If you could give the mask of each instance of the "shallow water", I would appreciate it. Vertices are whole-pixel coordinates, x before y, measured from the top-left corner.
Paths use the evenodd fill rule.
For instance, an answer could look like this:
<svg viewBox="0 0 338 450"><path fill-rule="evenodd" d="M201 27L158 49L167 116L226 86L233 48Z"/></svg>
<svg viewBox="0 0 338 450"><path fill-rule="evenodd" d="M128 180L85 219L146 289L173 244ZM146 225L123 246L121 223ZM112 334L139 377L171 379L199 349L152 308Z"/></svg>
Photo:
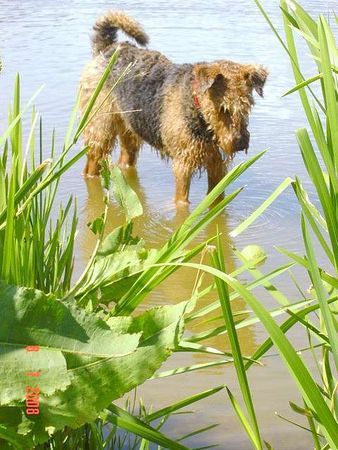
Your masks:
<svg viewBox="0 0 338 450"><path fill-rule="evenodd" d="M265 90L265 99L258 98L250 120L251 143L249 153L250 157L263 149L269 150L234 186L247 186L220 218L200 235L199 240L215 235L216 224L225 236L264 200L286 176L298 175L308 183L294 136L294 130L304 125L304 118L296 96L280 97L294 84L288 61L252 0L180 1L147 0L141 1L98 1L82 0L53 2L49 0L0 1L0 19L2 43L0 48L4 69L0 76L0 129L4 128L15 72L20 71L23 95L26 100L42 84L47 83L36 104L44 119L46 137L55 126L61 144L75 96L77 85L83 65L90 57L89 35L92 24L98 15L112 7L126 10L142 23L150 36L152 48L159 50L177 62L189 62L219 59L231 59L241 62L260 63L268 67L270 74ZM177 211L172 202L174 186L170 167L146 146L140 156L137 173L131 175L129 181L139 195L144 208L144 215L135 221L135 232L144 237L148 245L157 247L167 239L188 213L183 210ZM308 449L311 445L307 434L275 417L274 411L293 417L288 408L288 400L298 400L292 381L276 358L266 359L267 368L252 368L250 377L264 438L272 443L275 449ZM225 240L226 250L232 245L241 248L250 243L259 243L268 252L269 270L285 261L274 248L274 244L299 252L302 248L299 231L299 212L293 193L290 188L244 233L234 241ZM191 447L219 443L221 449L242 450L251 448L232 411L225 394L220 394L194 407L197 415L170 421L168 428L171 435L180 436L195 428L220 423L219 427L202 435L199 439L190 438L185 443ZM94 180L85 181L80 174L84 161L81 161L64 176L60 188L60 200L66 200L71 193L77 196L80 214L76 266L77 274L83 268L95 243L94 237L85 224L102 213L102 193L99 182ZM156 408L215 385L226 383L236 393L236 380L233 369L215 368L209 370L147 383L141 390L146 402ZM154 293L149 300L150 304L173 303L189 298L195 275L188 271L181 271ZM253 327L240 334L244 354L251 354L265 337L261 327ZM206 176L194 179L191 191L191 210L204 197L206 189ZM310 12L327 12L334 7L335 1L303 0L302 5ZM167 363L168 368L206 361L208 357L197 355L189 360L182 354ZM111 230L124 220L116 205L112 204L108 225ZM277 1L266 2L266 9L280 29L280 15ZM277 285L285 292L295 295L285 276ZM260 298L269 307L278 306L264 292L260 292ZM306 60L305 50L304 74L311 75L311 66ZM293 340L300 345L303 341L298 332L293 332ZM228 267L233 268L236 263L227 251ZM227 343L218 338L216 344L226 348ZM244 154L235 158L235 164L245 159ZM243 309L245 304L237 304L238 309ZM304 286L310 283L303 279Z"/></svg>

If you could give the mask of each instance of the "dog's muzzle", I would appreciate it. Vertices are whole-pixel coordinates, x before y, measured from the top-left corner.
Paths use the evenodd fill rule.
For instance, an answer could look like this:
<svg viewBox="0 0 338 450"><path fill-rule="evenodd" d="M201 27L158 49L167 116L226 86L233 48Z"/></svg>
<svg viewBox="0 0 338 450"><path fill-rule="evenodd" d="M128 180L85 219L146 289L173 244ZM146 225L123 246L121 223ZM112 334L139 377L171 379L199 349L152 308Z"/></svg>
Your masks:
<svg viewBox="0 0 338 450"><path fill-rule="evenodd" d="M247 152L247 151L249 147L250 137L250 133L247 131L246 131L242 133L240 139L237 140L234 147L235 152L243 151Z"/></svg>

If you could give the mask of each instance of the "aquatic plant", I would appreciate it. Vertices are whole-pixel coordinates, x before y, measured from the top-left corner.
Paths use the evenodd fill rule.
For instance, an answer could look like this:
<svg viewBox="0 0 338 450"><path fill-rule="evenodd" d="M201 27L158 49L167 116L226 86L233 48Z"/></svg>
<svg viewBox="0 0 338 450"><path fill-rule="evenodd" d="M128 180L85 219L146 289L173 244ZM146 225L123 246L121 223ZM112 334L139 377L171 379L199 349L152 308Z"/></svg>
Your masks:
<svg viewBox="0 0 338 450"><path fill-rule="evenodd" d="M312 202L300 179L286 178L263 204L230 234L236 237L252 224L287 187L292 186L301 207L300 225L304 242L304 256L279 248L291 261L266 273L258 266L267 256L261 250L253 257L234 248L239 267L229 273L223 253L221 236L195 246L192 239L225 208L242 190L236 189L215 206L211 206L222 191L229 188L262 154L258 155L235 167L190 215L161 249L148 249L142 239L132 236L133 219L142 212L142 206L118 169L105 164L102 171L102 182L105 194L105 210L89 226L97 238L97 245L82 275L74 282L72 275L77 219L76 208L71 198L59 211L56 222L51 221L60 178L88 149L83 149L70 159L70 152L93 115L100 111L95 101L117 55L113 57L84 115L76 127L77 103L74 108L61 156L57 157L53 133L51 158L43 160L42 123L33 109L31 129L24 147L21 118L35 99L21 108L19 78L16 82L8 128L0 138L1 155L0 162L0 336L0 443L2 448L43 448L62 449L133 448L148 449L151 441L162 448L179 449L187 448L180 442L189 436L171 439L162 433L161 427L169 417L189 405L222 390L223 386L199 393L154 412L148 411L141 402L139 412L128 402L123 409L114 402L147 379L168 377L216 366L234 364L241 395L240 401L227 386L228 397L254 449L273 448L274 443L265 443L251 393L249 368L261 361L270 349L275 348L298 387L303 404L290 403L291 409L300 416L299 422L282 417L312 435L315 450L336 449L338 440L337 411L337 229L337 147L338 143L337 48L332 30L323 15L316 22L297 2L281 1L285 39L278 33L259 1L255 1L288 54L294 72L296 85L286 94L299 93L313 138L305 128L297 131L297 140L316 194ZM174 306L166 305L139 313L138 309L150 292L182 266L197 271L197 279L190 298ZM242 355L237 331L261 322L267 333L266 339L252 355ZM213 361L161 371L161 364L175 351L202 352L214 357ZM296 326L303 328L309 341L306 351L313 355L318 372L309 369L302 356L289 340L287 333ZM308 80L303 78L296 47L295 32L306 41L318 72ZM110 232L105 228L110 193L114 193L126 213L125 225ZM300 297L292 301L271 281L288 272ZM229 353L204 345L206 339L227 334L231 348ZM261 286L279 305L268 311L254 292ZM306 292L292 272L295 266L306 271L311 288ZM205 331L189 335L184 333L185 324L207 324ZM231 304L240 297L249 307L243 315L234 311ZM200 299L214 291L217 300L200 307ZM319 266L314 239L327 260ZM202 287L203 272L214 276L211 285ZM134 440L124 439L121 429L136 436ZM39 414L27 414L27 408L39 409ZM204 255L201 263L193 262L196 255ZM287 319L279 324L275 319L284 315ZM27 386L37 390L24 394ZM311 89L316 82L321 93ZM215 328L216 318L224 321ZM249 281L239 279L244 273ZM38 145L35 137L38 124ZM211 321L210 312L217 312ZM209 254L210 265L205 262Z"/></svg>
<svg viewBox="0 0 338 450"><path fill-rule="evenodd" d="M228 333L247 414L242 409L230 391L228 393L234 408L254 448L261 449L263 445L246 378L246 371L252 364L252 360L246 363L241 356L236 336L236 328L243 327L243 322L236 326L231 313L229 287L242 296L266 330L269 337L250 358L258 360L274 345L296 383L304 405L289 404L294 411L307 419L308 427L283 418L311 433L315 450L337 448L338 437L337 408L338 330L336 318L337 311L338 205L338 160L337 156L338 138L338 93L337 70L338 52L333 30L322 14L316 22L297 2L282 0L280 4L284 22L285 41L273 25L259 0L254 0L290 58L296 85L285 94L299 93L305 114L315 142L316 150L307 129L303 128L296 132L298 144L308 173L317 196L312 203L300 179L287 178L265 202L230 235L237 236L253 222L284 189L291 183L301 208L301 227L306 255L301 256L282 248L277 249L307 271L309 282L313 283L309 293L303 292L294 276L290 277L303 297L302 307L295 312L291 303L283 294L270 284L262 285L283 305L270 315L256 297L234 278L226 275L219 241L213 257L213 264L216 270L203 269L215 275L225 323L225 329ZM285 334L297 324L305 328L309 342L309 350L312 354L319 373L312 373ZM304 79L298 55L294 33L298 34L305 40L318 72L308 79ZM317 240L327 259L320 268L312 238ZM271 316L285 310L289 318L279 326ZM317 82L321 94L315 94L312 85ZM262 274L256 269L250 271L256 279ZM235 252L240 259L246 261L242 253ZM272 448L270 444L265 443L267 448ZM318 348L322 352L319 358Z"/></svg>
<svg viewBox="0 0 338 450"><path fill-rule="evenodd" d="M34 108L27 143L23 144L22 119L38 93L22 109L20 98L20 79L16 77L13 104L10 110L8 127L0 138L2 150L0 162L0 241L1 353L0 438L2 447L30 448L48 440L51 447L69 444L69 448L83 440L83 435L88 436L88 442L97 442L99 423L110 423L168 448L187 448L178 442L174 442L150 426L151 422L218 391L220 387L201 393L149 415L142 421L111 403L151 377L173 351L181 351L180 343L184 332L184 318L194 308L195 298L176 305L153 308L136 316L130 315L151 290L180 267L176 262L187 262L205 248L206 242L185 250L200 230L213 220L239 193L241 188L228 195L214 208L208 209L222 191L241 175L261 154L234 168L187 219L161 250L146 249L143 240L132 236L132 219L142 213L142 207L134 191L129 187L120 171L105 164L101 173L105 195L105 211L88 226L97 236L97 245L82 275L74 282L72 277L77 218L76 206L70 196L65 207L60 207L54 224L56 193L62 176L88 149L84 148L69 158L70 152L77 142L83 130L100 108L96 100L117 56L115 52L77 127L78 101L74 107L61 155L56 157L55 132L52 137L50 158L44 159L42 122ZM126 214L126 224L107 234L105 227L110 193L114 194ZM101 308L106 302L111 308ZM36 144L36 126L39 140ZM200 351L196 345L193 351Z"/></svg>

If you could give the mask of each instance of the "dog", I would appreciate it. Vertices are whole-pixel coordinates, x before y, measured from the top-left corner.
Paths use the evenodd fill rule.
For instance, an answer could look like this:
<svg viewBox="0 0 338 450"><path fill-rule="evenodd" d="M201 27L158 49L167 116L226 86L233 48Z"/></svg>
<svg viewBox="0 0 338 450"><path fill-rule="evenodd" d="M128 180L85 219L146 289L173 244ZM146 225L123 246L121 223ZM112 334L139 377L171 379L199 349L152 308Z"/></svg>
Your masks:
<svg viewBox="0 0 338 450"><path fill-rule="evenodd" d="M141 145L146 142L159 153L162 158L171 159L176 185L175 202L189 204L189 191L192 175L206 169L208 178L208 193L225 176L228 165L236 153L248 149L250 136L248 129L249 114L254 103L253 90L263 97L263 89L268 73L266 69L259 65L237 63L227 60L189 64L175 64L159 52L145 48L150 40L140 24L121 11L110 11L95 22L92 38L93 59L85 68L80 81L80 108L84 110L112 55L119 46L119 55L97 100L97 104L102 106L84 130L84 142L90 147L84 172L84 176L98 176L100 171L100 161L112 152L118 137L121 151L118 164L123 170L135 166ZM117 34L119 29L137 42L138 46L127 41L118 43ZM129 73L116 84L117 79L130 63Z"/></svg>

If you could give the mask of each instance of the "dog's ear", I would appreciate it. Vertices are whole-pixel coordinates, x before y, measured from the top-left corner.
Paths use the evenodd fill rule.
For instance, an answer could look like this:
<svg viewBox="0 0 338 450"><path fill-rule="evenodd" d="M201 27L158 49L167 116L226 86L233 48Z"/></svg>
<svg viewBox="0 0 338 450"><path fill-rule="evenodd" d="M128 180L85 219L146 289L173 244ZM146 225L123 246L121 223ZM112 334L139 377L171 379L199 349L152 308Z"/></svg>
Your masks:
<svg viewBox="0 0 338 450"><path fill-rule="evenodd" d="M263 97L263 90L266 79L268 75L268 71L262 66L247 66L247 67L244 72L244 77L248 86L252 89L255 89L258 94L262 97Z"/></svg>
<svg viewBox="0 0 338 450"><path fill-rule="evenodd" d="M197 68L196 72L196 76L199 90L202 95L211 89L224 92L227 83L225 78L217 66L204 65Z"/></svg>

